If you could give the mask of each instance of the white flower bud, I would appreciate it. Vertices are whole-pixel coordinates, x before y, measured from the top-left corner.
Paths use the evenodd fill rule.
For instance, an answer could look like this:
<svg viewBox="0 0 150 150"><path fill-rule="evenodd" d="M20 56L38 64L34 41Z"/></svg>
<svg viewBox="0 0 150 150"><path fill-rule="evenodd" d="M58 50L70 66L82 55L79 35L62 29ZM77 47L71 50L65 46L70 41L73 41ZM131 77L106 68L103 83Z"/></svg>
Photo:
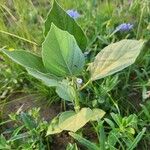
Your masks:
<svg viewBox="0 0 150 150"><path fill-rule="evenodd" d="M80 78L77 78L76 82L79 84L82 84L83 82L84 81Z"/></svg>

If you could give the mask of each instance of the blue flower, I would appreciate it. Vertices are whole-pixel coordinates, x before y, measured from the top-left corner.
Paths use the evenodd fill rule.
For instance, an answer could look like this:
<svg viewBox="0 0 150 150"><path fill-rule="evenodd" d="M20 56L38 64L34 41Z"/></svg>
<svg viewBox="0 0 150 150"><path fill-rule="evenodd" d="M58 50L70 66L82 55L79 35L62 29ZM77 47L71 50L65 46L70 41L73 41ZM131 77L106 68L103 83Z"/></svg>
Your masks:
<svg viewBox="0 0 150 150"><path fill-rule="evenodd" d="M74 19L76 19L80 17L80 15L77 11L73 10L67 10L67 14Z"/></svg>
<svg viewBox="0 0 150 150"><path fill-rule="evenodd" d="M133 28L133 24L128 23L124 23L120 25L116 28L115 32L116 31L122 31L122 32L131 30Z"/></svg>

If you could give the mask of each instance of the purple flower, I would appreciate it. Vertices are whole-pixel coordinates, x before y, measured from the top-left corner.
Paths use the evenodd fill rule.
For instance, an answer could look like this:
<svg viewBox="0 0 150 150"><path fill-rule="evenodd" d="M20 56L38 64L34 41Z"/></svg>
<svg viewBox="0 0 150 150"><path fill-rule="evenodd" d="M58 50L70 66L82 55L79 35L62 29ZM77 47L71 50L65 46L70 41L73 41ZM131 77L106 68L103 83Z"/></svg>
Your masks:
<svg viewBox="0 0 150 150"><path fill-rule="evenodd" d="M122 31L122 32L131 30L133 28L133 24L128 23L124 23L120 25L116 28L115 32L116 31Z"/></svg>
<svg viewBox="0 0 150 150"><path fill-rule="evenodd" d="M80 14L75 10L68 10L66 11L68 15L74 19L76 19L80 17Z"/></svg>

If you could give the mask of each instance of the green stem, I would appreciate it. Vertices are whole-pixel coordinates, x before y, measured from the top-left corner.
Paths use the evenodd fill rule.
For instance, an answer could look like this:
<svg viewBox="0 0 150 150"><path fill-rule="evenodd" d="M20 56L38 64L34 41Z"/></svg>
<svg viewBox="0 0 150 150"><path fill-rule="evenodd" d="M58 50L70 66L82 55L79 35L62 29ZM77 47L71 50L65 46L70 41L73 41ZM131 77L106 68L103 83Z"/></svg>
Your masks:
<svg viewBox="0 0 150 150"><path fill-rule="evenodd" d="M80 109L79 96L77 89L75 89L75 101L74 99L75 104L74 108L76 112L79 112Z"/></svg>
<svg viewBox="0 0 150 150"><path fill-rule="evenodd" d="M80 108L79 96L79 92L77 88L76 82L76 78L72 78L72 82L75 94L74 102L74 106L75 112L79 112Z"/></svg>
<svg viewBox="0 0 150 150"><path fill-rule="evenodd" d="M1 50L2 50L6 48L6 46L5 46L1 48L0 49Z"/></svg>
<svg viewBox="0 0 150 150"><path fill-rule="evenodd" d="M110 38L116 33L119 31L117 30L114 31L109 35L106 37Z"/></svg>
<svg viewBox="0 0 150 150"><path fill-rule="evenodd" d="M85 84L79 89L77 89L76 82L74 82L74 86L75 96L75 101L74 99L75 104L74 108L76 112L79 112L80 108L79 97L79 91L80 91L86 87L91 81L90 79L86 84Z"/></svg>
<svg viewBox="0 0 150 150"><path fill-rule="evenodd" d="M88 80L88 82L86 83L79 89L80 91L84 89L91 81L92 80Z"/></svg>
<svg viewBox="0 0 150 150"><path fill-rule="evenodd" d="M140 38L139 37L141 27L142 21L144 15L145 3L143 7L144 8L142 8L139 22L137 32L136 39Z"/></svg>
<svg viewBox="0 0 150 150"><path fill-rule="evenodd" d="M74 108L76 112L79 112L80 108L79 97L79 91L83 90L91 81L92 80L87 80L89 81L85 84L79 89L77 89L76 83L76 79L73 79L73 85L75 93L75 97L74 102L75 104Z"/></svg>
<svg viewBox="0 0 150 150"><path fill-rule="evenodd" d="M10 33L6 31L0 30L0 34L1 33L12 36L13 37L17 38L32 44L37 45L39 45L33 41L29 40L19 36L12 33Z"/></svg>
<svg viewBox="0 0 150 150"><path fill-rule="evenodd" d="M119 108L117 104L113 99L109 93L107 93L108 96L113 103L117 110L119 114L121 114Z"/></svg>

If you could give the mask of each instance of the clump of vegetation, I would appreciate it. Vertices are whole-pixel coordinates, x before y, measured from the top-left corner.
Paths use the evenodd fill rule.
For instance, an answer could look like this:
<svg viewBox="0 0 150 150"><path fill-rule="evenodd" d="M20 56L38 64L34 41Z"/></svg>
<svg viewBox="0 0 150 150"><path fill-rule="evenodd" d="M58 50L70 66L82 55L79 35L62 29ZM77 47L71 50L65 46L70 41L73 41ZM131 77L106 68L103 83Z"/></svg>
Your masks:
<svg viewBox="0 0 150 150"><path fill-rule="evenodd" d="M16 81L19 86L12 89L28 89L33 86L30 92L38 89L38 94L42 93L45 97L50 99L51 103L56 100L62 103L64 111L59 112L49 123L40 118L39 113L39 109L32 109L25 113L19 109L16 114L10 115L9 121L1 121L0 125L5 126L8 122L13 122L12 130L8 132L4 129L1 135L0 149L52 149L50 148L60 149L55 146L53 141L57 135L66 134L70 139L63 149L70 150L87 149L92 150L123 149L132 150L139 146L143 149L148 148L149 142L147 136L150 132L146 129L148 125L149 111L144 102L149 98L148 86L149 74L148 66L149 62L147 58L148 54L144 51L149 49L148 24L149 1L143 0L142 7L140 1L122 2L116 1L112 2L94 1L86 4L89 8L84 8L85 2L78 2L79 6L83 6L84 9L79 12L74 9L66 11L54 0L51 10L48 14L44 26L44 38L40 52L30 51L26 50L25 44L23 50L16 48L12 50L3 45L1 49L2 59L7 65L12 63L9 58L19 65L13 64L12 69L17 66L21 75ZM8 34L35 45L37 43L19 36L14 35L7 32L1 31L3 33ZM132 18L135 11L139 11L141 15L137 22ZM129 13L124 12L130 5ZM18 69L14 69L17 76L18 74ZM143 95L139 98L138 94L142 93L143 90ZM83 26L82 30L77 21ZM5 103L4 94L3 99L3 106ZM87 18L82 18L84 14ZM94 134L93 138L89 137ZM95 12L92 8L96 8ZM21 85L27 84L25 87Z"/></svg>

